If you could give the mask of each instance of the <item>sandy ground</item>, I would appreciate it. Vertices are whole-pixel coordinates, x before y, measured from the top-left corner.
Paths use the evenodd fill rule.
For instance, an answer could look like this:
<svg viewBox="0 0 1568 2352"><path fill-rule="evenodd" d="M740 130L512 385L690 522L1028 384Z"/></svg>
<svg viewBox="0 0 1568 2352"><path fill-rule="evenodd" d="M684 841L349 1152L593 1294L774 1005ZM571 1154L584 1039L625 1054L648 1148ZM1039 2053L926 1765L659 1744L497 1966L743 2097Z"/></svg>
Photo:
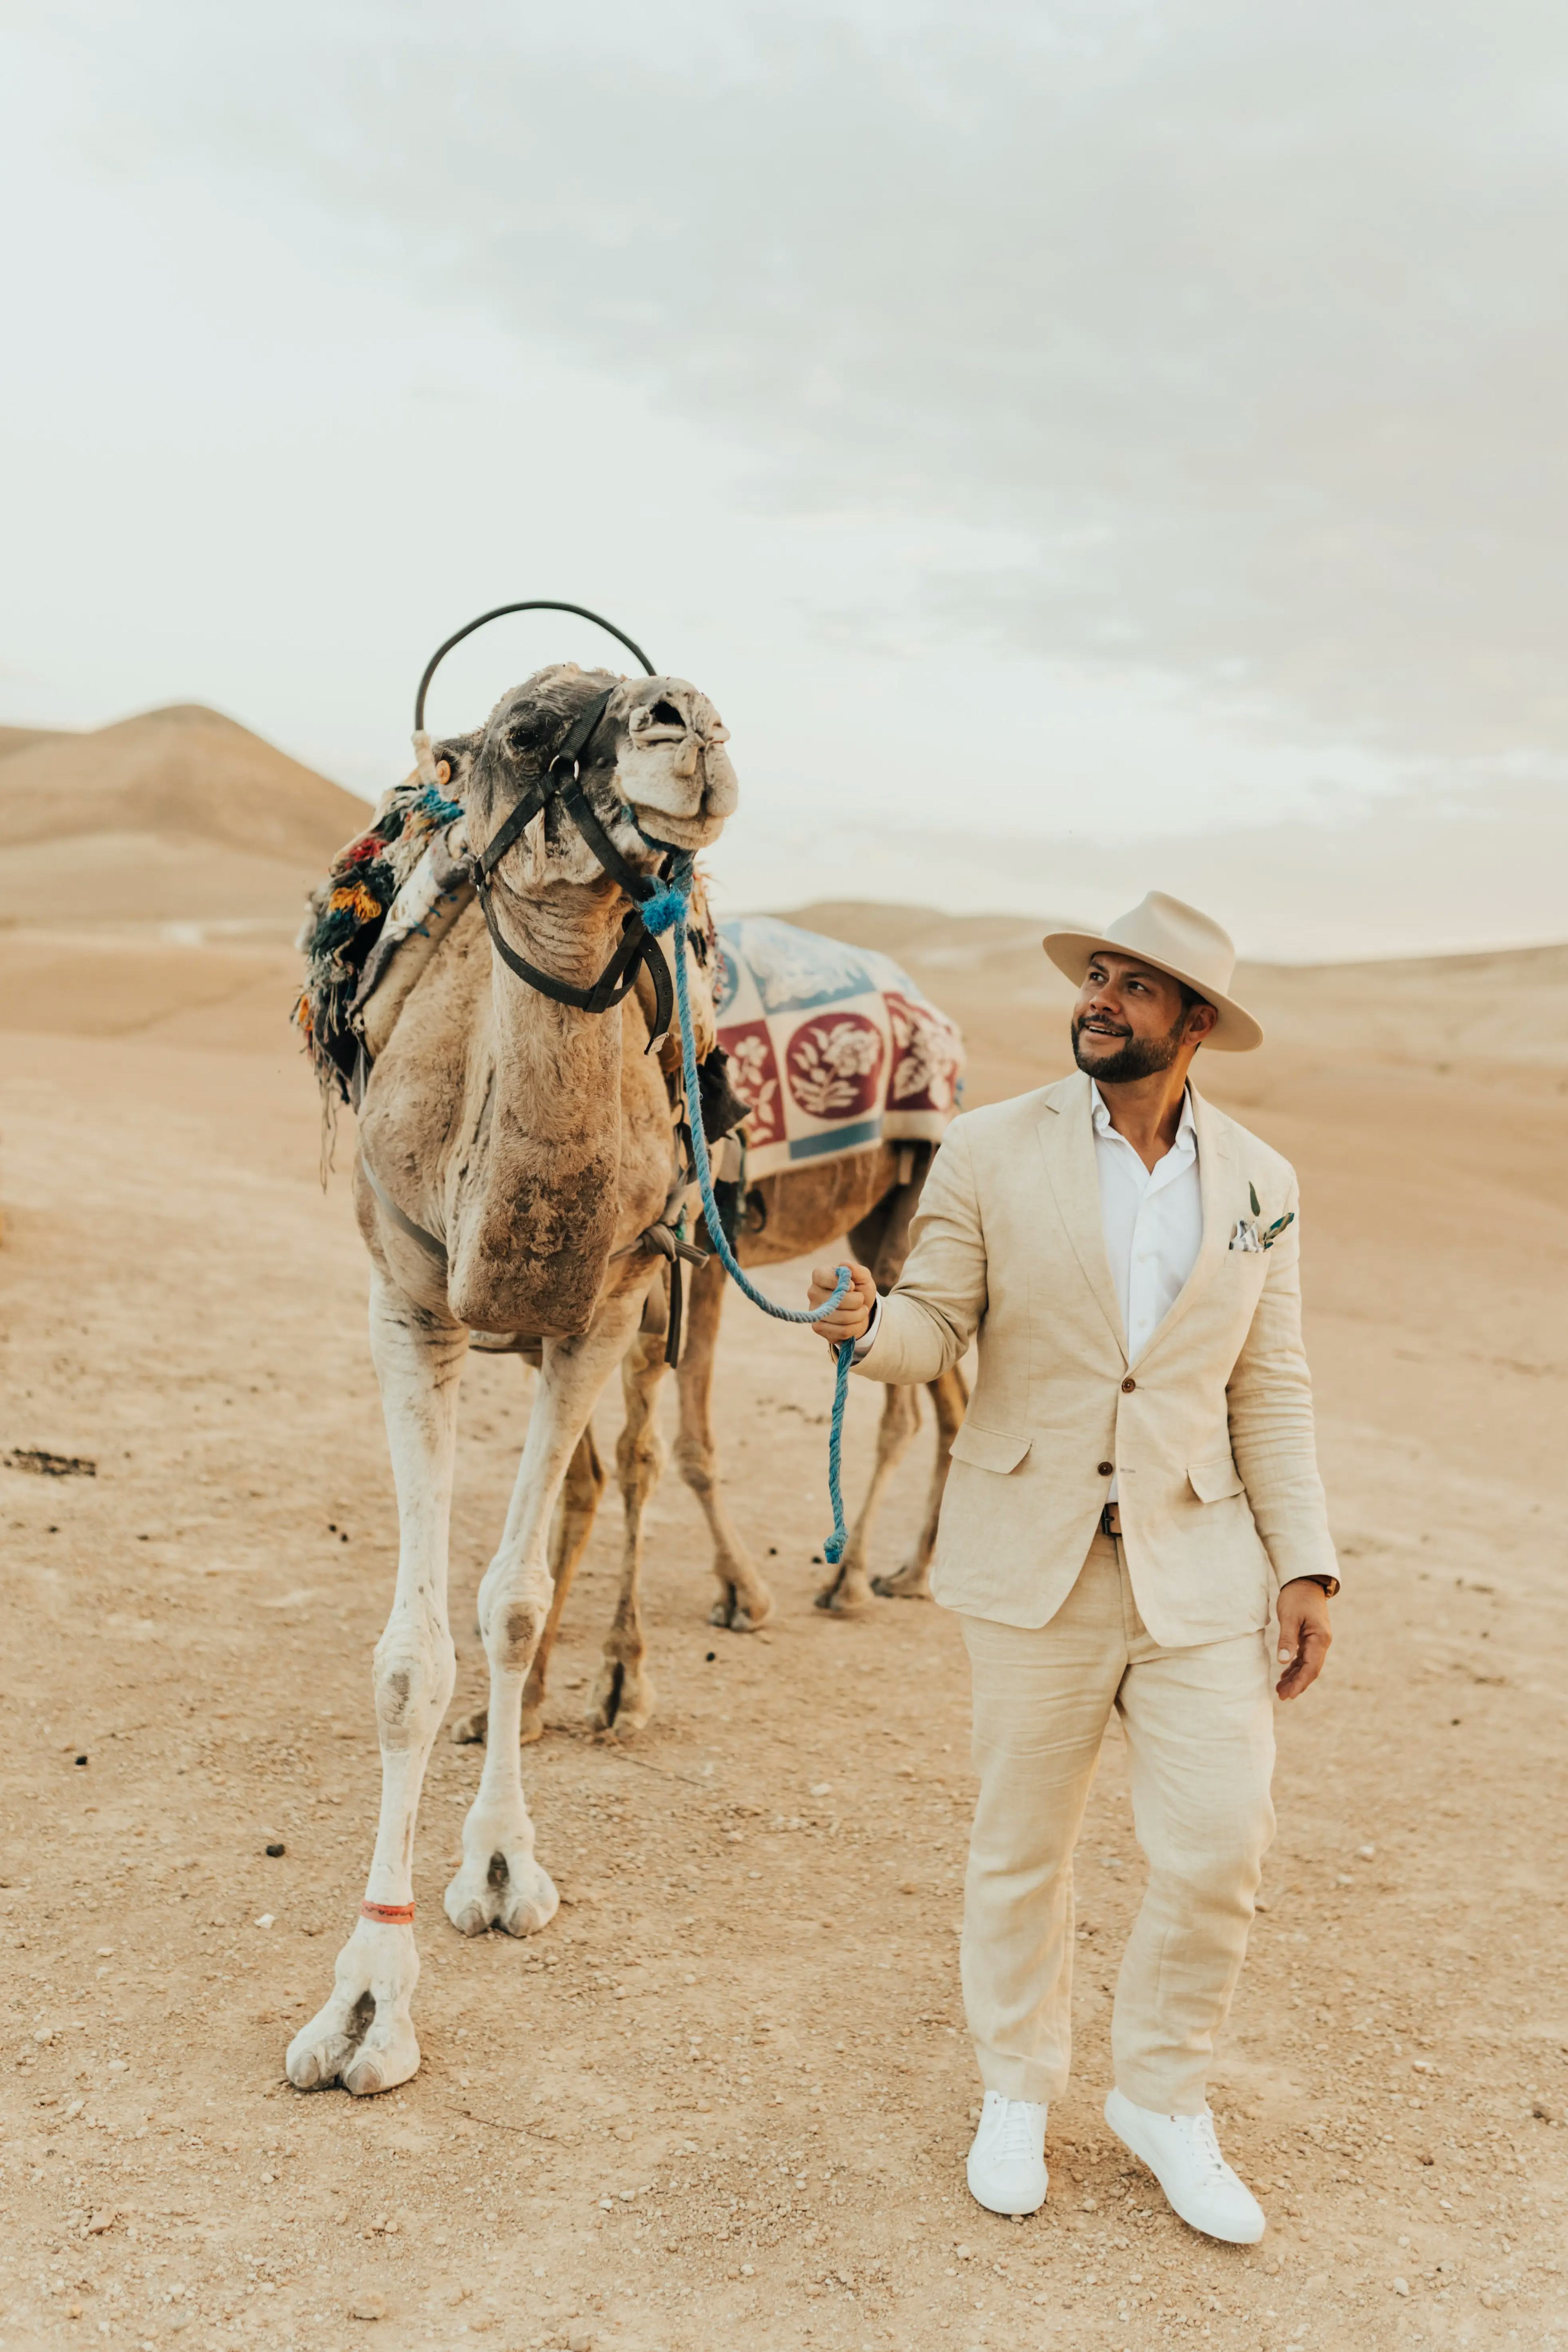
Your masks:
<svg viewBox="0 0 1568 2352"><path fill-rule="evenodd" d="M782 1606L763 1636L712 1635L700 1514L673 1478L654 1507L648 1591L658 1717L632 1748L595 1745L579 1724L610 1601L618 1513L608 1507L569 1615L549 1737L524 1759L542 1854L569 1899L538 1939L463 1941L439 1909L478 1756L442 1741L427 1784L419 1866L422 2073L378 2102L292 2093L280 2070L292 2025L319 2005L363 1881L378 1784L368 1659L390 1595L395 1525L345 1183L317 1191L314 1090L279 1026L289 967L275 948L99 941L93 961L16 931L0 938L0 1276L5 1742L0 1803L0 1934L7 2017L0 2120L0 2345L353 2347L1068 2347L1568 2345L1563 2227L1568 2176L1568 1969L1563 1950L1566 1303L1561 1057L1489 1066L1471 986L1384 987L1371 1051L1349 985L1279 979L1282 1045L1210 1082L1299 1164L1325 1470L1347 1578L1327 1682L1280 1720L1279 1828L1250 1958L1213 2091L1226 2146L1269 2210L1262 2245L1226 2251L1194 2238L1103 2128L1110 1983L1141 1880L1119 1740L1110 1739L1080 1852L1077 2079L1050 2122L1050 2202L1026 2224L994 2221L967 2200L961 2168L977 2093L959 2007L955 1935L971 1785L960 1642L934 1608L891 1602L853 1625L816 1614L828 1375L817 1344L731 1305L721 1395L729 1482ZM468 1372L454 1554L459 1710L483 1693L471 1595L502 1517L528 1406L516 1364L474 1359ZM949 997L973 1032L978 1098L1059 1071L1060 1003L991 989L972 931L948 945ZM924 1465L903 1478L879 1549L893 1565L919 1517ZM90 1459L96 1475L44 1476L7 1465L14 1447ZM856 1391L850 1485L864 1477L877 1400ZM1543 977L1507 968L1489 1034ZM1457 993L1470 1059L1443 1043Z"/></svg>

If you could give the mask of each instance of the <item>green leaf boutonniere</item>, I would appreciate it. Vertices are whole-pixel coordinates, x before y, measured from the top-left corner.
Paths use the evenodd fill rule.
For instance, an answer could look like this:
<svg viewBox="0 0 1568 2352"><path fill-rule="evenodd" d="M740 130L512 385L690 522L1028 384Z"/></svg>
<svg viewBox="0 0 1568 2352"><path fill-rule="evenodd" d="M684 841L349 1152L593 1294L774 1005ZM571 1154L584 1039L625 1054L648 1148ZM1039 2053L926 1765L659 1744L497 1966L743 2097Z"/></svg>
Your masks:
<svg viewBox="0 0 1568 2352"><path fill-rule="evenodd" d="M1261 1233L1258 1222L1261 1215L1261 1204L1254 1184L1249 1181L1248 1191L1252 1217L1238 1220L1230 1238L1228 1246L1231 1251L1255 1255L1268 1250L1295 1220L1295 1212L1287 1212Z"/></svg>

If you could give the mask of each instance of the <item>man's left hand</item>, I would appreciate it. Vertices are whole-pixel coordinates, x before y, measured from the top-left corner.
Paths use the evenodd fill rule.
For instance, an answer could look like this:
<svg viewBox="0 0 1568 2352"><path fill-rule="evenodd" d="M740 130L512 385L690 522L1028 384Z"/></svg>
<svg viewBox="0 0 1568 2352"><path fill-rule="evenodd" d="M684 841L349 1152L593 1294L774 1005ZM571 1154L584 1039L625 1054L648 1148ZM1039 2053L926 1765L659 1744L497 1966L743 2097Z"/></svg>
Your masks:
<svg viewBox="0 0 1568 2352"><path fill-rule="evenodd" d="M1296 1698L1318 1677L1325 1663L1332 1638L1327 1595L1321 1585L1307 1580L1296 1580L1281 1587L1278 1601L1279 1634L1279 1662L1286 1668L1275 1688L1281 1702Z"/></svg>

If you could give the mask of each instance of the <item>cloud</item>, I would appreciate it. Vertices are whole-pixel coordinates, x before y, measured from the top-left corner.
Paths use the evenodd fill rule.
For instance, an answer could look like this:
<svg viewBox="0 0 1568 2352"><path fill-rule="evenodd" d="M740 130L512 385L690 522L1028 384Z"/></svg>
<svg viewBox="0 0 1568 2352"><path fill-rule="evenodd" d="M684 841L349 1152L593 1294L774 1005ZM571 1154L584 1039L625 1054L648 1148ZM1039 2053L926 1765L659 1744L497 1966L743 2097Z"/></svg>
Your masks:
<svg viewBox="0 0 1568 2352"><path fill-rule="evenodd" d="M1293 723L1438 753L1562 743L1568 735L1558 628L1567 586L1562 282L1568 19L1531 0L1459 5L1289 0L1265 10L1230 1L793 12L606 5L574 12L425 6L272 11L247 39L229 27L174 69L161 103L174 138L303 205L363 269L410 273L453 317L450 367L460 373L464 310L637 383L682 418L722 429L751 453L752 497L786 511L924 519L917 621L930 643L958 628L1011 650L1164 668L1265 698ZM952 544L971 530L1006 531L1015 551L990 568Z"/></svg>

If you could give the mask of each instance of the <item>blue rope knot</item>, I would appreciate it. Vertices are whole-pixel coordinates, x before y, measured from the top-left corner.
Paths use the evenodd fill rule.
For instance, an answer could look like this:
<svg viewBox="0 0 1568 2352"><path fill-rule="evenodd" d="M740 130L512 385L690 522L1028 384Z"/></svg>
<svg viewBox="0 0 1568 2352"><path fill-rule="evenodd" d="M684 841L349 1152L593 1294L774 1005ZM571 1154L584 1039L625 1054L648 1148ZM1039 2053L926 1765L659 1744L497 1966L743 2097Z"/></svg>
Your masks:
<svg viewBox="0 0 1568 2352"><path fill-rule="evenodd" d="M647 931L655 936L659 936L683 919L687 910L687 897L679 881L664 883L647 898L639 903L637 912Z"/></svg>
<svg viewBox="0 0 1568 2352"><path fill-rule="evenodd" d="M683 1076L695 1170L704 1218L710 1240L728 1274L751 1302L773 1319L808 1326L819 1323L837 1308L852 1286L848 1266L840 1265L833 1294L819 1309L791 1309L777 1305L750 1281L733 1255L718 1209L701 1118L698 1072L687 970L685 920L691 876L689 863L637 908L647 929L656 936L673 927L673 959L679 1022ZM847 1538L841 1493L841 1447L849 1378L857 1343L850 1339L837 1345L836 1381L829 1434L828 1486L835 1527L824 1548L824 1559L833 1566L841 1560Z"/></svg>

